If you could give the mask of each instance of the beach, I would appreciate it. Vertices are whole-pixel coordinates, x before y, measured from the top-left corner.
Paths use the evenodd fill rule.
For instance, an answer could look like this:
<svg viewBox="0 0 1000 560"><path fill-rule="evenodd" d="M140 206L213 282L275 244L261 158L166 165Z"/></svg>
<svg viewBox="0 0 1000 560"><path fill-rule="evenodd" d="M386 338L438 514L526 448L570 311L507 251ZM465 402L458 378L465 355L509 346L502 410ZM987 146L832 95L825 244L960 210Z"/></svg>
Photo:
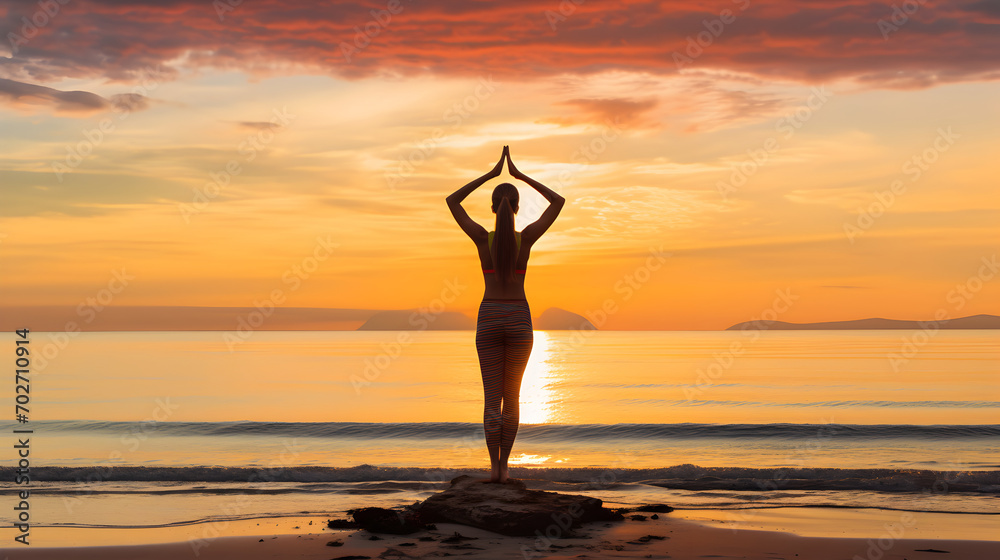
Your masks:
<svg viewBox="0 0 1000 560"><path fill-rule="evenodd" d="M407 535L377 535L377 541L365 530L326 530L318 518L269 519L231 525L216 531L208 527L197 527L192 538L170 542L170 532L178 536L184 531L166 530L162 536L168 541L154 544L122 544L115 546L5 547L4 553L10 560L27 559L129 560L139 558L150 560L187 558L260 560L275 558L333 559L342 558L435 558L457 556L476 559L615 558L739 558L769 560L813 559L818 560L879 560L937 558L957 560L983 560L1000 555L1000 538L989 540L946 538L922 538L919 527L927 521L922 515L902 516L895 512L895 522L857 533L859 537L801 536L792 532L724 527L663 514L645 520L587 524L580 533L583 538L511 537L457 524L436 524L436 529ZM803 525L813 524L824 533L834 531L837 525L849 527L855 512L824 512L822 520L813 518ZM74 534L88 529L61 530L65 538L87 540ZM454 539L455 533L470 539Z"/></svg>

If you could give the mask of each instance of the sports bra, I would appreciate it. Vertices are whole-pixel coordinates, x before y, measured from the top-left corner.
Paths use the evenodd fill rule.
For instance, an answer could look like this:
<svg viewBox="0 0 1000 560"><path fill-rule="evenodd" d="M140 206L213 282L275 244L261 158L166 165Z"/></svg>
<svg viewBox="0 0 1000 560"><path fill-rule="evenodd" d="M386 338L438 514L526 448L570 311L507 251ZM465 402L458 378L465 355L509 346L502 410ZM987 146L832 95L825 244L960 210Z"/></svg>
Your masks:
<svg viewBox="0 0 1000 560"><path fill-rule="evenodd" d="M494 235L495 231L489 231L488 234L488 246L491 250ZM515 231L515 237L517 245L518 251L520 250L521 242L521 233ZM495 269L487 269L483 269L484 274L489 273L495 273ZM527 270L522 269L513 271L518 274L525 274Z"/></svg>

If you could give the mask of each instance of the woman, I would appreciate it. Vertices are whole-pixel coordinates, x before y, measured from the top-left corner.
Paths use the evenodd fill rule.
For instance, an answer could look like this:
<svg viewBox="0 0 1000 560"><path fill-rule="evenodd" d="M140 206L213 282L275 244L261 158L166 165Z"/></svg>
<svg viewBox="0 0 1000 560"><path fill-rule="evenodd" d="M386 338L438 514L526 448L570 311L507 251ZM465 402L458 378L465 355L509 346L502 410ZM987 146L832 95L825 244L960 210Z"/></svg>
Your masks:
<svg viewBox="0 0 1000 560"><path fill-rule="evenodd" d="M524 291L525 270L532 246L552 224L562 209L565 199L540 183L519 172L510 159L509 150L505 145L499 161L492 170L447 197L448 206L460 227L476 244L485 279L485 294L478 313L476 342L485 393L484 428L492 469L490 481L504 483L508 480L508 460L519 424L518 400L521 381L533 343L532 322ZM511 176L530 185L549 201L549 205L537 221L527 226L519 233L514 230L514 215L518 211L518 190L511 183L502 183L493 190L492 209L496 216L495 231L489 232L471 219L460 203L485 182L500 175L506 159Z"/></svg>

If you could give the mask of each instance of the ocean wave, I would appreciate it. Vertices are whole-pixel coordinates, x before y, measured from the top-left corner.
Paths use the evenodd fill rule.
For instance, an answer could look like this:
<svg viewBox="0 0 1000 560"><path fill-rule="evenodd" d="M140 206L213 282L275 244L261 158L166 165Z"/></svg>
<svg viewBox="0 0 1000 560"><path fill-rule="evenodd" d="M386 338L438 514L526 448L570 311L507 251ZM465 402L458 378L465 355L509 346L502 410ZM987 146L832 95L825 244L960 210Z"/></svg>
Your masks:
<svg viewBox="0 0 1000 560"><path fill-rule="evenodd" d="M699 423L657 424L523 424L519 429L519 440L531 442L567 442L632 439L691 439L710 438L737 439L746 438L799 440L812 439L872 439L903 438L920 440L993 439L1000 437L1000 425L859 425L837 424L703 424ZM303 422L158 422L152 428L145 423L78 420L33 421L36 433L54 435L82 432L96 433L129 434L141 429L143 434L177 436L219 436L333 438L374 440L381 439L482 439L482 423L436 422L414 423ZM0 428L9 430L18 424L0 422Z"/></svg>
<svg viewBox="0 0 1000 560"><path fill-rule="evenodd" d="M962 493L1000 494L1000 471L949 471L890 469L784 468L706 467L686 464L662 468L537 468L511 467L512 476L534 482L533 487L548 487L574 491L590 489L615 489L625 484L692 491L748 491L857 490L899 493L922 493L929 494ZM241 490L281 493L299 491L293 486L267 486L282 483L351 483L350 487L329 487L328 490L351 491L358 494L424 490L441 485L462 474L481 475L484 471L473 469L444 469L361 465L352 467L218 467L214 466L180 467L145 466L32 467L32 482L108 483L129 481L146 482L179 482L242 483ZM154 489L163 492L209 492L194 486ZM0 477L14 478L14 467L0 467ZM33 488L32 492L59 492L59 487ZM9 486L0 493L16 492L17 488ZM107 487L107 492L116 491L114 487Z"/></svg>

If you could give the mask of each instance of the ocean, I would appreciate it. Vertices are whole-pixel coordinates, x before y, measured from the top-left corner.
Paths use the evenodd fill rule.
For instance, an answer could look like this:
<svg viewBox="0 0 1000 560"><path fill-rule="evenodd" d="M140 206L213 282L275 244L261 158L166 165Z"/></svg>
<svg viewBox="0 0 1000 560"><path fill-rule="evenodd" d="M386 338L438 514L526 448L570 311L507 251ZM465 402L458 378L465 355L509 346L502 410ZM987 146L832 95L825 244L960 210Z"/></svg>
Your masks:
<svg viewBox="0 0 1000 560"><path fill-rule="evenodd" d="M664 503L681 510L828 507L992 515L1000 513L1000 354L996 331L908 331L538 332L521 391L521 427L512 455L512 476L530 480L529 487L595 495L610 505ZM347 509L368 505L394 506L411 503L446 487L452 476L486 473L489 465L482 433L482 389L472 331L363 332L258 332L236 339L220 332L168 332L32 333L29 422L0 422L12 445L0 460L0 492L9 503L24 486L13 483L17 461L13 429L30 429L32 522L49 527L154 527L299 515L345 517ZM15 521L12 508L3 507L0 518L8 527ZM13 383L2 399L14 411ZM0 337L14 355L14 333Z"/></svg>

